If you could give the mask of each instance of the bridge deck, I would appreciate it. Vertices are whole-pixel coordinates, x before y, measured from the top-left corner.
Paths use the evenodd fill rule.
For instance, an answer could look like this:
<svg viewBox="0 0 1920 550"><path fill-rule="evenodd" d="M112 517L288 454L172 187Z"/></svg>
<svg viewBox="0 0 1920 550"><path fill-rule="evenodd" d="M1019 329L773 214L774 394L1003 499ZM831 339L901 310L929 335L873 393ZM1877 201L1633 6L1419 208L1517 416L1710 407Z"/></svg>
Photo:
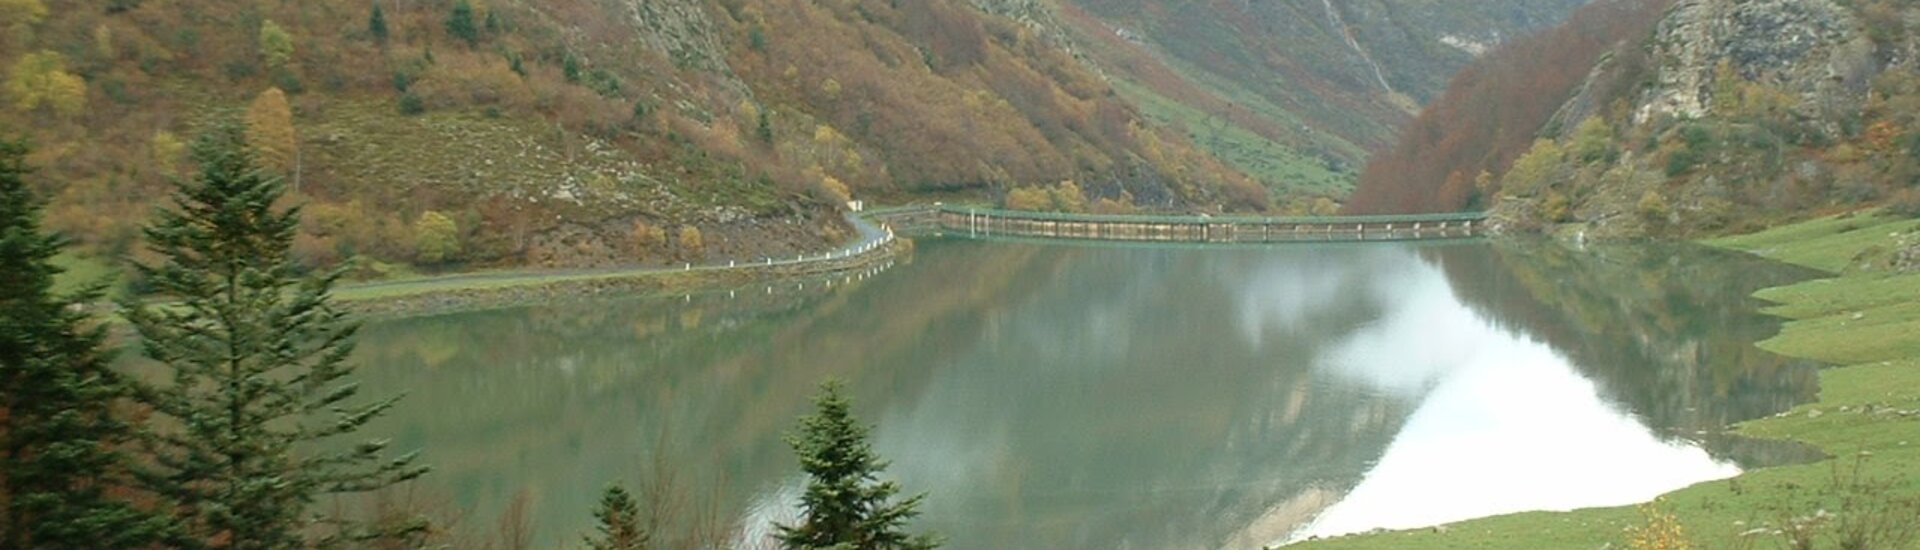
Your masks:
<svg viewBox="0 0 1920 550"><path fill-rule="evenodd" d="M1212 242L1267 242L1352 240L1394 240L1466 238L1484 233L1485 213L1468 213L1379 216L1292 217L1095 215L1029 212L945 205L883 209L867 213L868 217L905 229L920 228L939 229L974 236L1006 236L1131 241Z"/></svg>

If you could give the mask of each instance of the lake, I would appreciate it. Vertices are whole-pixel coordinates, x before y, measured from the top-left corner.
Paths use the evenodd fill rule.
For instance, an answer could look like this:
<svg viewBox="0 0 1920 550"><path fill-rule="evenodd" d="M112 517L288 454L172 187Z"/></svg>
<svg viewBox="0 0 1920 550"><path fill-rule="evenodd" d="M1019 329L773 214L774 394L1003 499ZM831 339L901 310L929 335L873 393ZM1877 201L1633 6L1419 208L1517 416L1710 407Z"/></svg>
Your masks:
<svg viewBox="0 0 1920 550"><path fill-rule="evenodd" d="M486 530L515 498L526 501L541 547L575 543L591 526L590 509L607 483L668 484L683 523L732 525L719 536L738 543L790 517L804 478L783 439L823 380L844 379L859 417L876 425L871 441L909 493L929 493L914 529L937 531L955 548L1246 548L1307 537L1430 525L1511 512L1628 504L1751 467L1806 459L1805 448L1721 435L1728 423L1774 414L1815 396L1815 365L1775 357L1752 346L1779 329L1749 293L1813 276L1804 270L1680 244L1585 247L1529 241L1277 245L1264 247L1120 246L926 238L912 256L872 272L667 298L605 300L379 321L364 328L358 355L368 389L409 393L395 411L369 428L401 449L421 449L435 470L423 485L470 511L467 527Z"/></svg>

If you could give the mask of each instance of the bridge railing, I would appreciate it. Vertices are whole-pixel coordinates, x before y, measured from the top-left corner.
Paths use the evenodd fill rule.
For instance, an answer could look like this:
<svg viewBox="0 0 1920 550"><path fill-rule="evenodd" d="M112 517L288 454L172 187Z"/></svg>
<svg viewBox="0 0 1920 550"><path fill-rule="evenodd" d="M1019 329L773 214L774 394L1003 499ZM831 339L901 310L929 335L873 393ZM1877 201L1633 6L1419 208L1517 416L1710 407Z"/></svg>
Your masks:
<svg viewBox="0 0 1920 550"><path fill-rule="evenodd" d="M1267 224L1290 225L1327 225L1445 223L1480 222L1489 218L1485 212L1393 215L1351 216L1217 216L1191 215L1118 215L1039 212L950 205L935 207L923 206L888 209L894 214L935 210L945 213L987 216L1004 219L1085 223L1143 223L1185 225L1218 224L1250 225Z"/></svg>

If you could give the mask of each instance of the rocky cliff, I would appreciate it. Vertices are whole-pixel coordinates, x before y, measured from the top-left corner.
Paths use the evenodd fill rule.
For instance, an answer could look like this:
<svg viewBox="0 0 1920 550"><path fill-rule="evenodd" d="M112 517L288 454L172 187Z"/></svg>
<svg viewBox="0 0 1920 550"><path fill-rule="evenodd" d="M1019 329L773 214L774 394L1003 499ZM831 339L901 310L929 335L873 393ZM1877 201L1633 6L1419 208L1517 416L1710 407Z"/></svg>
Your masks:
<svg viewBox="0 0 1920 550"><path fill-rule="evenodd" d="M1776 219L1885 203L1914 202L1916 144L1920 146L1920 86L1915 79L1913 26L1920 21L1920 9L1903 2L1837 2L1833 0L1681 0L1669 11L1643 49L1607 58L1542 133L1542 139L1493 185L1496 220L1515 230L1545 229L1590 237L1702 234L1746 229Z"/></svg>
<svg viewBox="0 0 1920 550"><path fill-rule="evenodd" d="M1679 3L1658 29L1652 57L1660 67L1652 85L1639 99L1633 123L1645 124L1657 117L1699 119L1713 115L1714 91L1722 79L1732 78L1747 82L1766 82L1779 91L1799 98L1793 107L1800 116L1829 121L1850 110L1858 110L1869 78L1879 70L1874 57L1875 47L1856 13L1830 0L1697 0Z"/></svg>

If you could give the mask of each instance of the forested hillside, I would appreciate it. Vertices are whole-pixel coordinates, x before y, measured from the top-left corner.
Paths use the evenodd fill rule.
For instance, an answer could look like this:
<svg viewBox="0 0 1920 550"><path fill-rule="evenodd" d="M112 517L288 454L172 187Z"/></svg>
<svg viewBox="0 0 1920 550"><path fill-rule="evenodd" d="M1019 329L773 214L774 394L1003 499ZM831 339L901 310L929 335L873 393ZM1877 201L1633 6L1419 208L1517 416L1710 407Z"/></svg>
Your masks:
<svg viewBox="0 0 1920 550"><path fill-rule="evenodd" d="M1156 121L1174 127L1223 160L1255 177L1292 205L1316 197L1344 199L1372 152L1391 144L1421 106L1439 96L1454 73L1496 45L1557 24L1588 0L1491 0L1442 2L1406 0L1313 0L1164 2L1155 0L1060 0L1061 19L1079 40L1077 49L1113 78L1119 92Z"/></svg>
<svg viewBox="0 0 1920 550"><path fill-rule="evenodd" d="M354 256L422 265L595 265L674 262L787 253L839 240L847 231L834 209L847 198L897 198L928 194L991 197L1014 185L1073 181L1090 198L1126 196L1149 208L1214 211L1265 209L1270 199L1252 180L1147 120L1094 71L1031 27L957 1L809 0L319 0L233 3L202 0L0 0L0 61L8 76L0 125L35 142L36 177L52 200L48 222L99 255L138 254L136 224L164 193L201 121L224 111L246 117L251 144L273 170L289 179L308 208L297 249L308 265L326 265Z"/></svg>
<svg viewBox="0 0 1920 550"><path fill-rule="evenodd" d="M1348 204L1348 211L1365 214L1449 211L1485 207L1479 187L1503 171L1523 153L1571 94L1586 81L1594 64L1604 57L1620 70L1598 93L1614 96L1629 93L1646 68L1644 45L1654 26L1674 0L1606 0L1585 6L1559 27L1507 43L1461 71L1442 96L1425 108L1392 147L1375 156L1362 174L1359 185Z"/></svg>
<svg viewBox="0 0 1920 550"><path fill-rule="evenodd" d="M1361 212L1491 209L1498 224L1512 230L1566 231L1596 237L1685 236L1751 230L1780 220L1886 204L1896 214L1920 215L1920 165L1913 160L1920 146L1920 39L1920 8L1890 0L1681 0L1638 30L1623 25L1611 47L1567 49L1563 46L1606 43L1579 39L1498 54L1511 67L1547 67L1586 55L1594 59L1582 77L1568 81L1564 72L1546 80L1477 77L1494 69L1470 70L1398 146L1371 167L1353 206ZM1577 25L1556 32L1582 34Z"/></svg>

